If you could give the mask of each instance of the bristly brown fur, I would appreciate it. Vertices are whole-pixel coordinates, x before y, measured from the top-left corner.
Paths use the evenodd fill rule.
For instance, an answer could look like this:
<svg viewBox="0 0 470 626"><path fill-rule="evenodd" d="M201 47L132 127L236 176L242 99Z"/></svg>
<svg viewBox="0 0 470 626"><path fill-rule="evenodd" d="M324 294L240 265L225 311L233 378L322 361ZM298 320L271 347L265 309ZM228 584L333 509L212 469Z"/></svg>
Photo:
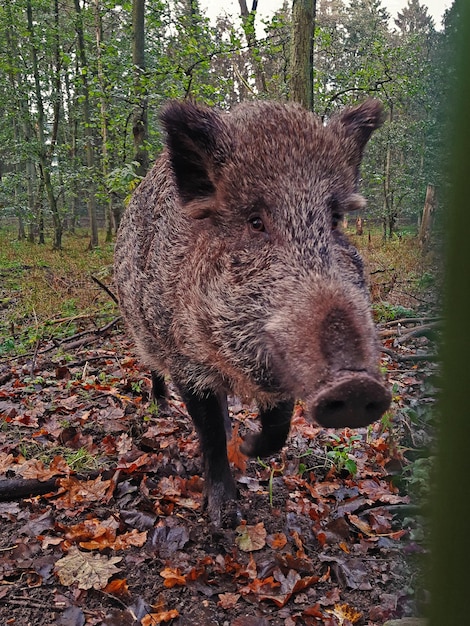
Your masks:
<svg viewBox="0 0 470 626"><path fill-rule="evenodd" d="M298 106L269 102L243 103L227 114L189 103L170 103L161 114L167 137L165 150L136 192L123 218L116 245L115 276L122 311L143 360L152 370L171 375L187 401L194 404L193 414L204 448L211 436L203 434L209 404L204 399L230 392L257 401L262 409L263 434L268 420L280 420L275 442L281 442L287 435L279 417L296 397L312 400L321 390L334 384L335 378L361 371L368 380L350 386L355 403L358 389L374 389L373 398L381 394L368 379L378 380L377 346L360 255L336 227L340 214L363 207L366 202L357 189L359 167L365 145L382 118L382 107L371 99L334 117L326 126L314 115ZM227 476L222 497L214 486L208 502L213 514L221 499L231 499L234 488ZM269 449L258 441L249 450ZM215 482L209 466L205 479ZM349 389L343 380L340 389Z"/></svg>

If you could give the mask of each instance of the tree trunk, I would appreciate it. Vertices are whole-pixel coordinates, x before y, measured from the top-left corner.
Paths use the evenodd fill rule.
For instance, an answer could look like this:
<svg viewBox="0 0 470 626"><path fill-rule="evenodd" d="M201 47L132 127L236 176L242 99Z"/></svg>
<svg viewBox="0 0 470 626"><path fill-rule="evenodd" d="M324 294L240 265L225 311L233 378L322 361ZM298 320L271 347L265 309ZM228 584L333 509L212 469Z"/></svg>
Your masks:
<svg viewBox="0 0 470 626"><path fill-rule="evenodd" d="M68 73L66 73L64 81L68 115L67 124L70 134L68 141L69 148L67 156L68 160L72 167L72 169L75 173L78 162L78 117L77 112L78 108L71 87ZM70 184L67 189L67 203L70 207L69 213L70 217L68 225L68 229L70 233L75 234L78 221L80 202L80 188L76 176L73 176ZM75 59L75 73L78 77L79 69L78 59Z"/></svg>
<svg viewBox="0 0 470 626"><path fill-rule="evenodd" d="M397 215L394 211L389 217L389 240L391 240L396 230L396 228L398 217Z"/></svg>
<svg viewBox="0 0 470 626"><path fill-rule="evenodd" d="M363 220L361 217L357 217L356 220L356 235L358 235L362 236L363 234Z"/></svg>
<svg viewBox="0 0 470 626"><path fill-rule="evenodd" d="M37 112L37 127L39 166L42 182L45 189L52 215L54 230L54 236L53 245L54 249L61 249L62 245L62 224L52 183L48 153L48 147L46 143L45 132L45 115L39 74L37 49L35 41L31 0L27 0L27 19L28 29L31 45L31 52L35 89L35 93ZM50 155L54 146L54 134L51 138Z"/></svg>
<svg viewBox="0 0 470 626"><path fill-rule="evenodd" d="M94 0L95 12L95 33L97 57L98 77L100 88L100 113L102 141L102 163L103 183L106 189L108 198L105 210L105 217L106 229L105 242L112 242L113 228L113 223L112 200L108 187L109 164L108 135L108 116L107 103L105 95L106 91L107 83L103 69L102 56L101 52L102 46L102 22L100 10L100 0Z"/></svg>
<svg viewBox="0 0 470 626"><path fill-rule="evenodd" d="M87 74L87 62L84 38L82 15L80 5L80 0L74 0L75 4L76 18L76 28L81 69L80 75L82 84L83 106L86 149L86 157L87 165L91 178L89 182L88 197L88 213L90 229L90 240L88 248L92 249L98 246L98 230L96 204L95 185L93 178L94 174L95 158L93 144L93 136L91 122L91 112L89 94L89 88Z"/></svg>
<svg viewBox="0 0 470 626"><path fill-rule="evenodd" d="M249 50L255 83L258 94L262 94L267 93L266 79L262 64L258 52L258 47L255 29L255 20L258 2L258 0L253 0L251 10L248 10L246 0L239 0L242 23Z"/></svg>
<svg viewBox="0 0 470 626"><path fill-rule="evenodd" d="M27 144L31 141L33 133L31 128L30 113L27 99L22 97L23 91L23 80L20 73L14 70L15 66L15 52L18 48L18 41L13 23L13 17L11 11L11 2L5 2L5 13L7 17L8 26L5 30L6 48L9 68L8 73L9 82L12 89L13 99L12 106L17 110L17 115L13 116L12 123L13 137L18 146L23 139ZM31 158L27 158L25 165L26 171L27 190L28 206L26 218L30 224L33 216L34 193L31 187L30 167L35 167ZM25 212L22 207L22 201L14 202L18 212L18 240L26 238L25 228L24 224ZM15 172L19 174L23 166L19 161L13 167ZM15 199L18 194L18 182L15 186Z"/></svg>
<svg viewBox="0 0 470 626"><path fill-rule="evenodd" d="M390 186L391 177L390 173L391 169L391 142L389 138L387 142L387 148L384 166L384 175L383 188L384 192L383 201L383 236L384 242L387 238L387 231L389 231L389 236L391 237L392 230L390 228L390 221L393 208L393 198L390 191L391 185ZM391 123L393 119L393 107L390 103L389 116L389 123Z"/></svg>
<svg viewBox="0 0 470 626"><path fill-rule="evenodd" d="M26 165L27 181L27 189L28 205L30 212L28 219L28 240L31 244L35 242L35 225L34 204L35 206L34 191L35 186L34 184L36 176L35 168L34 164L32 160L28 159Z"/></svg>
<svg viewBox="0 0 470 626"><path fill-rule="evenodd" d="M420 246L424 253L428 248L430 240L433 214L436 204L435 186L431 184L427 185L426 195L420 227L418 239Z"/></svg>
<svg viewBox="0 0 470 626"><path fill-rule="evenodd" d="M303 105L306 109L313 110L314 97L313 96L313 63L314 35L316 8L316 0L293 0L292 11L292 35L290 69L290 99Z"/></svg>
<svg viewBox="0 0 470 626"><path fill-rule="evenodd" d="M134 73L134 89L135 103L133 115L134 160L140 164L136 173L140 176L144 176L148 170L149 166L149 161L147 148L146 144L148 135L148 119L147 115L148 103L146 86L145 65L145 0L133 0L132 23L132 49Z"/></svg>
<svg viewBox="0 0 470 626"><path fill-rule="evenodd" d="M44 182L41 178L39 185L36 199L35 204L35 214L37 215L38 223L38 244L45 244L45 234L44 221L43 198L44 186Z"/></svg>

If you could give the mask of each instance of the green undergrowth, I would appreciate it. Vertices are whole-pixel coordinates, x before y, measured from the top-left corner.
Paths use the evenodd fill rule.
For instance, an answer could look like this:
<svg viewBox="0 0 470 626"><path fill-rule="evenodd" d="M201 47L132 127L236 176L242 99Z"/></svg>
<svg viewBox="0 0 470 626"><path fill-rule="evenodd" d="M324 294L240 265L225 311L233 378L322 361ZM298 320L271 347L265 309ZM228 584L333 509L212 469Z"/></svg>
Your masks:
<svg viewBox="0 0 470 626"><path fill-rule="evenodd" d="M50 244L40 245L17 240L13 231L2 229L0 233L0 358L32 352L38 344L53 340L59 341L75 334L91 324L101 325L112 319L118 312L110 297L91 279L92 273L104 283L109 283L112 275L113 245L105 244L91 252L87 250L88 237L65 235L63 250L53 251Z"/></svg>
<svg viewBox="0 0 470 626"><path fill-rule="evenodd" d="M0 229L0 359L33 352L38 345L53 340L58 342L88 327L103 325L117 315L117 307L108 295L90 279L92 274L109 286L112 278L113 244L104 244L92 251L87 250L88 236L84 233L76 235L64 234L63 249L59 251L52 250L51 244L40 245L18 240L12 230ZM364 257L370 276L370 284L376 321L387 321L412 315L413 311L435 286L436 280L428 257L421 253L414 237L406 236L383 243L378 231L361 237L348 233ZM404 289L406 303L397 302L401 293L400 288ZM101 233L100 242L105 239Z"/></svg>

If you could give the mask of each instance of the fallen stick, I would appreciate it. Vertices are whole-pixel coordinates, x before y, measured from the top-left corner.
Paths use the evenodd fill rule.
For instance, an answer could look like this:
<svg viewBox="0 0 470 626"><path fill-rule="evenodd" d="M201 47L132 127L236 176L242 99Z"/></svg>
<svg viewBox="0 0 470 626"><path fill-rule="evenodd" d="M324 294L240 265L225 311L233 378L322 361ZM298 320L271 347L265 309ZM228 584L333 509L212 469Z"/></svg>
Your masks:
<svg viewBox="0 0 470 626"><path fill-rule="evenodd" d="M440 361L439 357L435 354L407 355L401 355L387 348L381 347L381 352L386 354L391 357L394 361L401 362L409 362L432 361Z"/></svg>
<svg viewBox="0 0 470 626"><path fill-rule="evenodd" d="M430 322L432 323L424 324L420 325L398 337L397 338L398 343L404 343L410 339L422 336L427 336L430 330L431 331L439 326L439 322Z"/></svg>
<svg viewBox="0 0 470 626"><path fill-rule="evenodd" d="M442 319L444 318L435 316L431 317L432 316L426 316L428 317L402 318L384 323L380 325L384 328L392 327L399 325L404 325L412 323L436 322L444 320Z"/></svg>
<svg viewBox="0 0 470 626"><path fill-rule="evenodd" d="M117 304L118 304L118 300L114 293L102 282L95 276L91 275L92 280L106 292L113 301Z"/></svg>
<svg viewBox="0 0 470 626"><path fill-rule="evenodd" d="M0 502L15 501L25 498L51 493L57 491L60 487L59 481L67 477L64 475L59 475L56 477L42 481L35 479L19 479L17 478L0 480ZM83 481L94 480L100 476L105 480L113 479L113 491L118 482L124 480L126 474L117 470L111 470L99 471L95 470L85 474L71 474L75 479Z"/></svg>

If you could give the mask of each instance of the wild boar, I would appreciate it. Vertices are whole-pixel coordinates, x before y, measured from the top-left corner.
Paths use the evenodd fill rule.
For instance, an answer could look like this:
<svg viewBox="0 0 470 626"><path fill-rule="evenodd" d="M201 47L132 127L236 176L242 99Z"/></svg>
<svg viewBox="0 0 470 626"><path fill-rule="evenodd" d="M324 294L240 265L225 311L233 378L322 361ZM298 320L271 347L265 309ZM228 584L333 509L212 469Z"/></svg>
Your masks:
<svg viewBox="0 0 470 626"><path fill-rule="evenodd" d="M120 225L115 252L115 278L122 313L144 363L151 369L156 400L165 399L165 375L171 376L197 428L203 455L207 512L216 526L236 523L236 486L229 467L226 448L227 393L258 402L261 430L244 441L243 451L250 456L266 456L276 452L286 443L295 399L305 400L311 419L326 427L362 427L378 419L389 407L391 394L379 375L377 343L361 257L338 227L344 213L364 207L365 201L358 191L359 169L363 151L371 133L381 124L382 110L379 102L371 99L332 118L326 125L315 115L297 105L272 102L241 103L228 114L188 102L170 102L160 115L167 139L163 153L134 194Z"/></svg>

